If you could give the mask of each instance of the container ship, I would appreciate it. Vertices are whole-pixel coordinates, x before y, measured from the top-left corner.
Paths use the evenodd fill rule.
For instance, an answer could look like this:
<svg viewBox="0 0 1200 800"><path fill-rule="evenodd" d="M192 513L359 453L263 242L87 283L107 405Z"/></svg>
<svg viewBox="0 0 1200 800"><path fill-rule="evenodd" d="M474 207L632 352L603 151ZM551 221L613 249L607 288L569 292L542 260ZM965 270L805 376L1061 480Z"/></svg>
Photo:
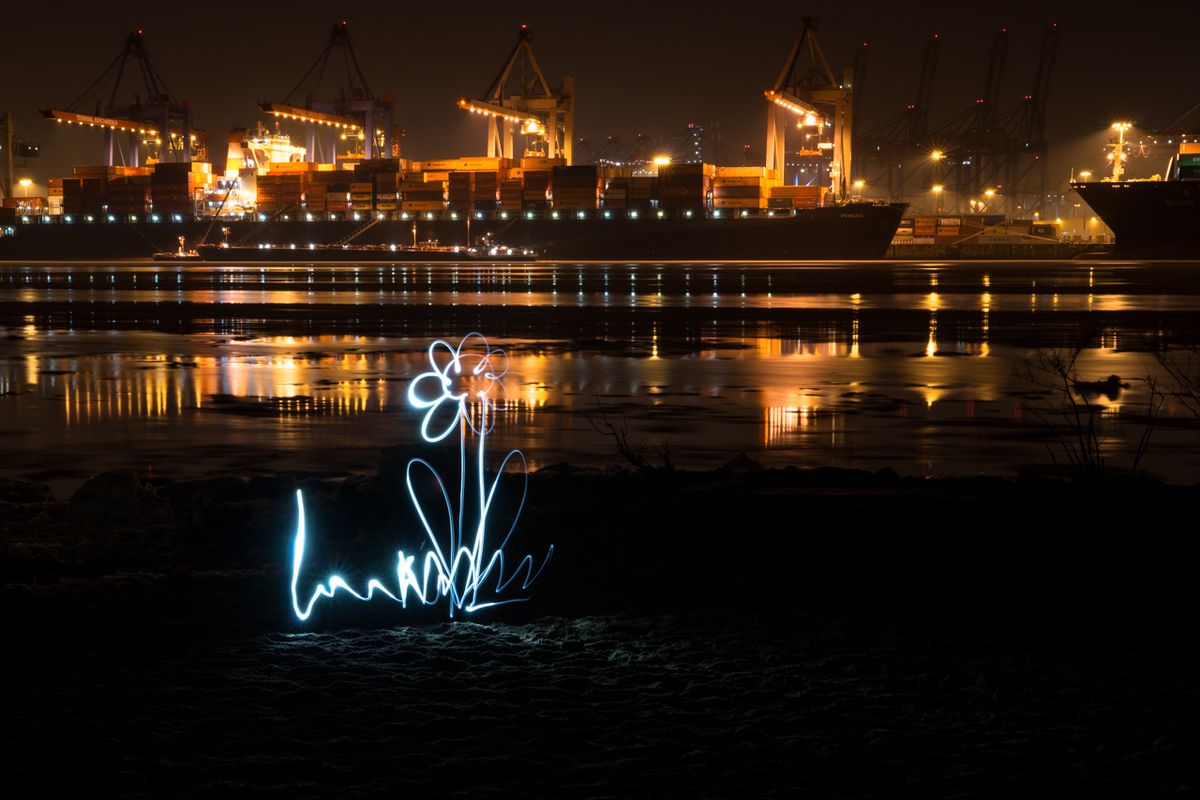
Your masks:
<svg viewBox="0 0 1200 800"><path fill-rule="evenodd" d="M833 74L820 50L812 20L807 20L784 70L766 97L767 144L763 166L718 166L704 161L702 127L690 125L686 146L669 152L596 155L589 164L575 160L574 81L569 75L554 87L534 58L528 25L520 25L515 46L487 90L477 97L459 97L457 106L487 123L487 156L419 161L402 158L392 99L372 94L353 54L346 21L335 24L316 63L282 102L257 102L257 110L275 125L233 131L221 172L211 167L208 131L193 127L189 104L170 97L149 60L140 28L127 36L123 52L92 86L112 80L111 101L92 114L75 107L40 109L46 120L103 134L102 166L76 166L70 176L49 180L47 195L0 210L0 259L42 260L158 258L244 260L426 260L529 258L576 261L873 259L885 257L904 210L902 205L853 201L848 122L854 81ZM344 85L332 91L321 80L330 61L339 63L348 63ZM130 95L121 77L140 74L147 85ZM304 143L288 138L303 129Z"/></svg>
<svg viewBox="0 0 1200 800"><path fill-rule="evenodd" d="M1074 189L1116 235L1116 254L1125 257L1156 257L1163 258L1200 256L1200 143L1192 142L1181 144L1164 180L1146 180L1079 182L1071 184Z"/></svg>
<svg viewBox="0 0 1200 800"><path fill-rule="evenodd" d="M825 187L783 185L773 171L760 167L723 167L699 163L656 166L653 176L600 165L568 165L554 158L468 158L418 162L395 159L356 162L347 168L297 161L276 161L243 168L233 156L233 168L217 179L206 162L162 163L148 167L76 167L72 176L51 182L47 208L16 209L8 222L11 235L0 238L0 260L132 259L153 257L235 261L427 261L536 258L555 261L872 259L884 257L900 223L904 206L869 202L830 204ZM266 153L251 140L243 151Z"/></svg>

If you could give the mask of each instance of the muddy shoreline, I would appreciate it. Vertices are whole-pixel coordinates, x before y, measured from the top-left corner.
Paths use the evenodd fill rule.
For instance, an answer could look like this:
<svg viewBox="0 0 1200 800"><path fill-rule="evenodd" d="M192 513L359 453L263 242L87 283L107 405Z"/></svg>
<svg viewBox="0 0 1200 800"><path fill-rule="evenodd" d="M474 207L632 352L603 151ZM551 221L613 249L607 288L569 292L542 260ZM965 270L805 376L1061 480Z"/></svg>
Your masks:
<svg viewBox="0 0 1200 800"><path fill-rule="evenodd" d="M377 472L346 477L227 477L146 485L131 474L102 475L64 502L31 483L0 485L4 616L18 645L3 663L11 730L21 731L2 767L9 785L45 788L86 776L92 786L134 796L199 796L220 793L365 796L383 790L480 796L839 796L930 795L1008 796L1051 787L1063 794L1133 794L1195 787L1200 663L1194 510L1200 488L1130 480L1089 487L1044 478L928 480L846 470L761 470L744 461L704 473L597 471L558 466L535 472L519 528L523 552L557 551L527 601L448 623L443 609L412 613L385 603L330 603L301 625L288 607L287 550L295 522L294 491L304 489L317 553L353 569L378 565L406 524L398 511L399 453L384 450Z"/></svg>

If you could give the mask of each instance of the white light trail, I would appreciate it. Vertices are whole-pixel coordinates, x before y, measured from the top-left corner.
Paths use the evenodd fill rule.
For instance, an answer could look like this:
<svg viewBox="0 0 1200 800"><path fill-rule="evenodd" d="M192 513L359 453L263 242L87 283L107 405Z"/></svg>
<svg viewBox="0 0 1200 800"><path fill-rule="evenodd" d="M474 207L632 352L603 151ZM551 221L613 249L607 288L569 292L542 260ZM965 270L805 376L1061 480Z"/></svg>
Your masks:
<svg viewBox="0 0 1200 800"><path fill-rule="evenodd" d="M418 555L397 551L394 584L370 577L360 592L335 573L319 584L304 603L299 588L307 546L307 527L302 491L296 490L298 521L293 541L291 591L292 609L299 621L308 620L320 598L332 599L339 590L361 601L372 601L377 593L407 607L410 598L423 605L433 605L445 598L451 618L457 609L468 613L492 606L525 600L525 596L502 597L519 582L519 591L526 590L540 575L554 551L552 544L537 569L532 555L524 555L506 575L504 552L512 538L527 496L528 476L524 454L514 449L503 458L489 483L486 468L486 440L495 421L489 417L496 405L490 394L507 370L504 351L490 347L482 334L471 333L455 346L441 339L433 342L427 352L431 369L412 379L407 396L414 407L425 412L420 431L423 441L432 444L442 441L459 428L459 491L455 510L443 478L425 458L411 458L406 469L406 485L410 501L421 523L428 548L416 567ZM522 482L521 497L512 522L496 546L489 542L488 520L500 480L511 463L519 459ZM421 503L414 484L414 474L426 469L439 490L444 507L430 513ZM430 422L446 402L452 405L452 418L434 434L429 433ZM464 522L469 472L478 518ZM433 523L444 511L447 536L443 547ZM467 441L472 435L478 444L473 466L468 466ZM469 400L473 396L478 405L478 424L473 420ZM433 395L423 396L422 390L432 383ZM470 388L455 385L464 382L475 385Z"/></svg>

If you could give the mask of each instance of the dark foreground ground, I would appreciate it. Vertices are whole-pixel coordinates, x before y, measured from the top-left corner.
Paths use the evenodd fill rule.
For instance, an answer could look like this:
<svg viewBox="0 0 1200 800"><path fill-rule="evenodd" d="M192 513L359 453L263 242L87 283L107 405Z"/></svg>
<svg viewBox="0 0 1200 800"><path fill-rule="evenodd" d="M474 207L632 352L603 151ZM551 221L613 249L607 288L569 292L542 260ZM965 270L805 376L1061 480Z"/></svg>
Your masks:
<svg viewBox="0 0 1200 800"><path fill-rule="evenodd" d="M524 552L559 548L528 602L480 613L466 623L385 604L325 603L306 626L289 616L288 561L297 484L307 493L314 560L368 564L385 574L402 500L391 455L378 476L219 480L140 487L131 476L106 475L66 502L53 502L34 484L0 486L0 599L7 644L0 668L6 722L0 778L12 797L82 782L95 796L424 796L518 797L1085 796L1195 791L1200 784L1200 641L1195 489L1128 483L1087 490L1038 480L922 481L862 473L732 470L701 474L598 474L551 468L534 476L522 525Z"/></svg>

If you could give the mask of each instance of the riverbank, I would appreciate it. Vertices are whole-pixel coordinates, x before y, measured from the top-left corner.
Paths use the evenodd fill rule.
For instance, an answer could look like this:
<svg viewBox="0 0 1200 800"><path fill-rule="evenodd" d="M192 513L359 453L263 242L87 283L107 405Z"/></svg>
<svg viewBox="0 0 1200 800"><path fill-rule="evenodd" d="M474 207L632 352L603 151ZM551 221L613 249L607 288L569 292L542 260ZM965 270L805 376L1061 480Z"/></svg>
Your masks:
<svg viewBox="0 0 1200 800"><path fill-rule="evenodd" d="M3 665L11 729L23 732L2 766L10 785L42 787L80 778L129 795L188 796L232 792L359 796L402 788L429 796L465 790L474 796L794 796L798 793L1010 796L1052 786L1061 794L1136 794L1195 785L1200 664L1194 511L1199 489L1136 480L1089 488L1041 478L929 480L846 470L762 470L743 458L716 472L636 474L549 467L534 474L513 551L555 554L525 603L480 612L469 622L446 623L443 609L413 614L387 602L328 601L303 625L290 612L288 584L297 487L304 491L314 558L354 569L385 570L403 523L402 453L384 450L378 471L363 475L236 477L144 484L128 472L95 478L67 501L32 483L0 485L4 612L19 644Z"/></svg>
<svg viewBox="0 0 1200 800"><path fill-rule="evenodd" d="M1116 253L1116 246L1111 243L1092 243L1063 241L1041 242L1005 242L999 243L972 239L963 242L950 244L892 244L888 250L888 258L897 261L934 259L956 261L981 261L992 260L1015 261L1038 261L1113 258Z"/></svg>

